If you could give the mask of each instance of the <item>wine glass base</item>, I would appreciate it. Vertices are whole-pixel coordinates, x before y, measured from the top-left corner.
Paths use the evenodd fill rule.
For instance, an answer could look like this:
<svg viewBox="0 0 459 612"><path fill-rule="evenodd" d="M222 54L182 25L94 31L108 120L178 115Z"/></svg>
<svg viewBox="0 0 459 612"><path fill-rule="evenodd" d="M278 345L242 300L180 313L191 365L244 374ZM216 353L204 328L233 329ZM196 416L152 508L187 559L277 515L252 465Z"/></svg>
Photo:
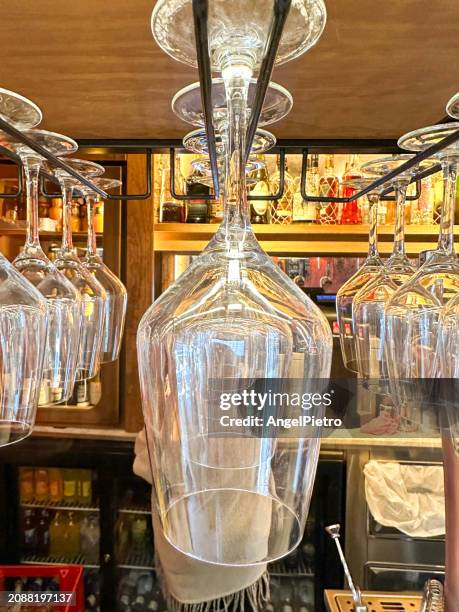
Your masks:
<svg viewBox="0 0 459 612"><path fill-rule="evenodd" d="M451 118L459 119L459 93L457 93L451 98L447 104L446 110L449 116L453 117Z"/></svg>
<svg viewBox="0 0 459 612"><path fill-rule="evenodd" d="M198 154L208 154L207 137L204 129L198 129L187 134L183 139L183 146L190 152ZM276 144L276 137L271 133L265 130L257 129L252 146L251 153L256 154L263 154ZM217 156L222 156L224 152L224 148L221 137L218 133L216 136L216 142Z"/></svg>
<svg viewBox="0 0 459 612"><path fill-rule="evenodd" d="M0 419L0 447L10 445L19 442L27 437L32 433L33 428L32 424L19 421L9 421Z"/></svg>
<svg viewBox="0 0 459 612"><path fill-rule="evenodd" d="M450 122L452 123L439 124L422 128L408 133L402 136L398 141L398 146L403 149L415 152L422 151L439 142L459 129L459 122ZM453 154L459 157L459 139L446 148L436 154L436 158L441 158L447 155Z"/></svg>
<svg viewBox="0 0 459 612"><path fill-rule="evenodd" d="M45 130L31 129L25 132L27 136L34 140L38 144L45 148L52 154L56 156L68 155L74 153L78 148L77 142L66 136ZM35 152L23 143L14 140L14 138L0 131L0 141L1 145L21 156L25 156L29 155L34 157L41 158L39 154Z"/></svg>
<svg viewBox="0 0 459 612"><path fill-rule="evenodd" d="M41 122L42 118L42 112L36 104L19 94L0 87L0 117L12 124L18 129L23 130L33 128Z"/></svg>
<svg viewBox="0 0 459 612"><path fill-rule="evenodd" d="M195 82L178 91L173 98L171 105L174 113L185 122L198 127L203 127L205 123L201 97L200 82ZM283 87L271 81L268 87L258 125L263 126L269 125L282 119L290 112L293 102L291 94ZM223 78L213 78L212 83L212 102L214 125L218 130L219 124L227 121L227 104L225 86ZM247 106L248 117L255 98L257 79L251 79L248 91Z"/></svg>
<svg viewBox="0 0 459 612"><path fill-rule="evenodd" d="M228 0L213 0L209 5L208 25L210 58L212 71L221 70L221 57L228 48L235 54L249 57L253 66L257 67L261 64L272 17L272 3L267 4L265 0ZM171 57L186 64L197 67L194 21L191 0L159 0L154 8L151 19L152 33L158 45ZM326 8L323 0L297 0L291 4L276 57L276 63L281 64L301 55L317 42L323 31L326 21ZM230 3L231 9L227 10Z"/></svg>

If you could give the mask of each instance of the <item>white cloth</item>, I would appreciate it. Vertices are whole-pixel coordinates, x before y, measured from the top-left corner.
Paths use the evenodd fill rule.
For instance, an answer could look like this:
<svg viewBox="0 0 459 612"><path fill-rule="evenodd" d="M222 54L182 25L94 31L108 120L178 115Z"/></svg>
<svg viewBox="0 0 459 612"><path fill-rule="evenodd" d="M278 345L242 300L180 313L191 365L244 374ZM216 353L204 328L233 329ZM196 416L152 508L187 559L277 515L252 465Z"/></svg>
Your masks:
<svg viewBox="0 0 459 612"><path fill-rule="evenodd" d="M152 512L156 554L160 562L163 579L170 594L179 602L186 604L196 604L220 599L243 591L255 604L260 598L261 591L268 590L265 577L266 565L247 566L241 568L216 565L196 560L180 552L167 541L163 534L158 515L156 514L154 501L152 499ZM152 482L150 466L144 430L137 436L135 448L134 472L149 482ZM247 541L246 535L235 532L234 538L243 536Z"/></svg>
<svg viewBox="0 0 459 612"><path fill-rule="evenodd" d="M383 526L394 527L411 537L437 537L445 534L445 516L443 466L404 464L393 462L383 462L372 460L367 463L364 469L365 481L365 493L368 506L375 520Z"/></svg>

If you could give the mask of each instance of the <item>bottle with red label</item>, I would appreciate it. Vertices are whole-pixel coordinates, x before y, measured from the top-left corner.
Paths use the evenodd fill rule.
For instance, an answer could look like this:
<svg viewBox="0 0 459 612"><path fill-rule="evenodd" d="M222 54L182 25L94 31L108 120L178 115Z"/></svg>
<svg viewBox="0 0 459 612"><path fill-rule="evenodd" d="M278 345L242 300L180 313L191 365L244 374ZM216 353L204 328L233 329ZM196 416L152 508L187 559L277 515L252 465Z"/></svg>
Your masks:
<svg viewBox="0 0 459 612"><path fill-rule="evenodd" d="M339 181L334 169L334 158L332 154L327 154L325 161L325 168L323 176L320 177L319 184L319 192L321 197L338 197L339 193ZM318 223L323 224L337 224L337 204L333 202L322 202L318 209Z"/></svg>
<svg viewBox="0 0 459 612"><path fill-rule="evenodd" d="M352 154L350 162L347 166L342 181L343 182L342 189L342 197L350 197L356 193L356 189L344 183L353 179L359 178L363 175L360 170L359 154ZM353 200L342 204L341 224L358 224L362 222L361 213L357 201Z"/></svg>

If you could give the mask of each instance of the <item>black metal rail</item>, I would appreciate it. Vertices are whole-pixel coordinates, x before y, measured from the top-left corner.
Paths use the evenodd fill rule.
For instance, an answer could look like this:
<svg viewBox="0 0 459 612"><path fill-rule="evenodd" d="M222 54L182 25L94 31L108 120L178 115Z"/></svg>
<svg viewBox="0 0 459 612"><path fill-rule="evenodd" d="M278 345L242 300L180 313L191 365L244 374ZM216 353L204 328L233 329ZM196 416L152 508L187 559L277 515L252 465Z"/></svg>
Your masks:
<svg viewBox="0 0 459 612"><path fill-rule="evenodd" d="M212 93L212 84L211 67L209 53L207 24L208 20L208 0L192 0L193 15L197 57L203 113L208 146L208 151L212 174L215 196L219 197L219 183L215 132L213 122Z"/></svg>
<svg viewBox="0 0 459 612"><path fill-rule="evenodd" d="M249 157L266 94L269 84L284 26L287 19L291 4L291 0L274 0L273 14L267 39L264 56L260 67L256 91L247 132L245 157L247 162Z"/></svg>
<svg viewBox="0 0 459 612"><path fill-rule="evenodd" d="M206 201L213 201L217 199L215 194L203 195L189 195L176 192L176 186L175 165L176 155L175 148L171 147L169 152L170 168L170 190L172 197L179 201L192 201L198 199ZM279 186L276 194L261 195L259 196L248 194L248 200L263 201L275 201L279 200L283 197L285 181L285 157L286 153L285 149L279 149Z"/></svg>
<svg viewBox="0 0 459 612"><path fill-rule="evenodd" d="M83 184L100 195L105 199L107 198L107 193L95 185L86 177L77 172L60 158L52 154L45 148L40 145L34 140L0 117L0 130L11 136L17 142L21 142L44 158L54 166L63 170Z"/></svg>

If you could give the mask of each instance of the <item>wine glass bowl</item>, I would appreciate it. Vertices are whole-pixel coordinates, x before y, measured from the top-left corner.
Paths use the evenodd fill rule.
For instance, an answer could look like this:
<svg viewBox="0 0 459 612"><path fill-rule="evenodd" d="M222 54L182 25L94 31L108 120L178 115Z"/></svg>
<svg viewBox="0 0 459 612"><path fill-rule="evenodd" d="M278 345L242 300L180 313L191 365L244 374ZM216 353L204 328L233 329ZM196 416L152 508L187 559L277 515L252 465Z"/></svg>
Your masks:
<svg viewBox="0 0 459 612"><path fill-rule="evenodd" d="M225 0L210 0L209 5L208 30L209 34L209 51L212 71L220 71L226 62L231 62L234 57L256 69L261 63L271 22L272 4L262 0L231 0L230 7ZM197 67L192 0L158 0L152 13L151 22L152 33L158 45L169 55L175 59L192 66ZM326 9L323 0L295 0L292 4L285 24L276 59L276 64L281 64L297 57L314 45L322 34L326 21Z"/></svg>

